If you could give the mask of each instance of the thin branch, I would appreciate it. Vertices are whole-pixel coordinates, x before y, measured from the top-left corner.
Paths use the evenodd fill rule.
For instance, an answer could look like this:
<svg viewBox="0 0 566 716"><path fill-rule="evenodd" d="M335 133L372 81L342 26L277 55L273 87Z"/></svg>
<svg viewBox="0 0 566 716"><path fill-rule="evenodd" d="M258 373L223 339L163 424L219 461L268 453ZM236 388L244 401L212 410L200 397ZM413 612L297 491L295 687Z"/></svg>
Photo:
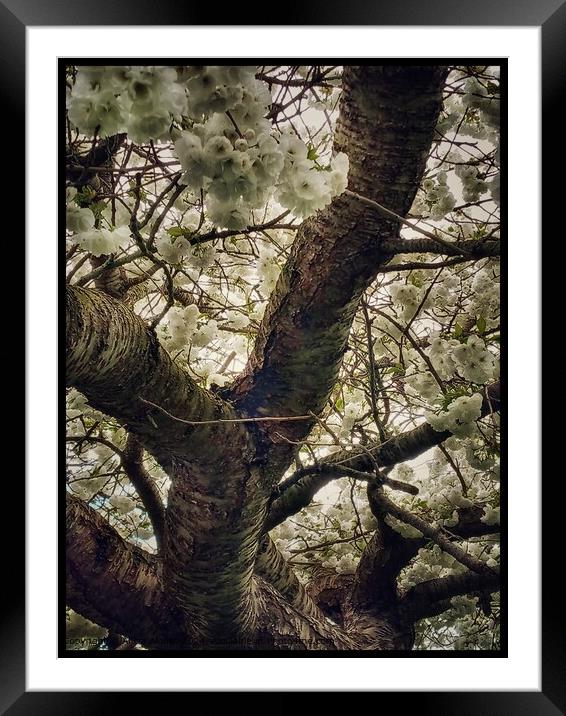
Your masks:
<svg viewBox="0 0 566 716"><path fill-rule="evenodd" d="M377 210L383 215L389 218L393 218L415 231L440 244L445 247L452 247L451 243L445 240L409 221L398 214L379 203L371 199L367 198L347 189L344 193ZM460 243L460 252L471 256L470 252L463 248Z"/></svg>
<svg viewBox="0 0 566 716"><path fill-rule="evenodd" d="M449 554L456 560L476 573L494 575L498 573L483 562L464 551L461 547L453 543L441 529L432 527L428 522L393 503L383 493L381 486L375 481L370 481L368 485L368 497L372 511L379 518L383 518L383 514L388 514L413 527L437 544L442 550Z"/></svg>
<svg viewBox="0 0 566 716"><path fill-rule="evenodd" d="M290 416L278 416L245 418L231 419L222 419L203 421L190 421L182 419L170 413L162 407L150 401L140 397L139 400L159 410L172 419L185 424L194 426L199 425L210 425L222 423L252 423L276 421L291 421L312 420L314 415Z"/></svg>

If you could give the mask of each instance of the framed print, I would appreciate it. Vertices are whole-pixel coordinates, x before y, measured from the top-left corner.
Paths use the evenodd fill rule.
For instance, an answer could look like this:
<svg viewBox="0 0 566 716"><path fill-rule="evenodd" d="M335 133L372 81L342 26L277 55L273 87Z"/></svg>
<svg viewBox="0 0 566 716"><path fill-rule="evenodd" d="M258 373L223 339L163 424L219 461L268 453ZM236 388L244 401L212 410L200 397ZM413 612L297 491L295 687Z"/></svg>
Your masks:
<svg viewBox="0 0 566 716"><path fill-rule="evenodd" d="M120 8L109 8L105 30L104 7L81 18L76 4L65 18L60 7L47 18L26 5L5 11L4 93L16 119L27 105L26 185L29 274L30 422L27 485L27 632L24 642L24 605L16 601L3 630L7 713L91 711L113 697L92 691L181 690L377 690L432 711L474 713L560 713L564 706L561 635L553 623L557 603L539 604L538 346L537 145L538 38L542 36L543 106L545 114L560 93L562 7L548 7L543 17L518 18L510 8L491 10L507 28L461 28L467 43L461 55L435 15L418 20L436 53L426 52L415 27L380 29L403 19L389 7L366 28L350 28L357 9L340 29L303 26L293 31L306 56L286 57L281 50L290 35L274 26L267 37L252 27L162 27L148 7L144 27L121 26ZM520 251L503 250L503 325L498 323L497 270L500 200L503 242L512 231ZM69 388L67 421L44 417L62 396L64 382ZM501 501L495 475L501 403L503 471ZM376 612L375 588L386 577L391 583L390 601ZM54 243L66 224L66 270ZM441 445L410 470L394 466ZM91 93L105 94L104 115L94 115ZM521 171L529 198L528 216L519 199ZM462 117L450 117L449 93L464 108ZM220 58L206 50L211 34L224 48ZM308 657L303 671L280 657ZM533 390L519 399L525 369ZM503 557L500 572L497 541L500 513ZM504 356L501 380L495 364L501 344ZM247 39L246 52L234 51L237 36ZM169 49L190 43L189 57ZM448 611L461 621L434 621ZM301 673L281 679L278 667ZM300 512L317 494L316 510ZM367 265L379 266L379 287ZM329 43L344 50L329 58ZM518 418L526 404L530 422ZM60 487L66 473L69 499Z"/></svg>

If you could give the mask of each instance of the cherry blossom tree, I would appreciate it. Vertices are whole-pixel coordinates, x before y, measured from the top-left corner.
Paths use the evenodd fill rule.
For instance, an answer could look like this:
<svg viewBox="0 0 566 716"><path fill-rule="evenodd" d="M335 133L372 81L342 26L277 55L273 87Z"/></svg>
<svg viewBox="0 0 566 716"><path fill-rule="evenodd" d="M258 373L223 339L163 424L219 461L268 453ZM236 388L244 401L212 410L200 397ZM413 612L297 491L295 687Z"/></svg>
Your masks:
<svg viewBox="0 0 566 716"><path fill-rule="evenodd" d="M499 296L499 67L387 64L356 66L71 66L67 68L66 155L66 374L67 378L66 593L68 648L179 650L328 650L499 649L499 361L500 337Z"/></svg>

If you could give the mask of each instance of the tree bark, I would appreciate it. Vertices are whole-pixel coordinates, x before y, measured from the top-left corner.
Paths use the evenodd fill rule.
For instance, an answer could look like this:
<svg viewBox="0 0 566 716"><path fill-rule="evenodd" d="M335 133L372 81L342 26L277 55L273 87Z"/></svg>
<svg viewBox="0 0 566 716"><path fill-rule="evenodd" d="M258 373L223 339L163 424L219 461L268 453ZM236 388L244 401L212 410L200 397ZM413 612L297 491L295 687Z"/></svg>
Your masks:
<svg viewBox="0 0 566 716"><path fill-rule="evenodd" d="M193 630L192 641L206 640L214 630L251 630L251 579L258 541L264 519L269 490L264 480L251 435L243 423L237 422L238 416L229 404L197 386L190 376L173 362L144 322L121 303L96 290L67 287L67 383L82 391L94 407L116 418L125 425L156 458L172 479L165 519L164 560L164 580L176 595L187 615L187 628Z"/></svg>
<svg viewBox="0 0 566 716"><path fill-rule="evenodd" d="M68 495L66 509L66 599L68 606L92 621L112 631L129 637L151 648L170 648L172 644L182 644L184 639L179 627L183 622L181 612L168 597L163 582L160 563L157 558L129 543L116 532L101 515L77 498Z"/></svg>

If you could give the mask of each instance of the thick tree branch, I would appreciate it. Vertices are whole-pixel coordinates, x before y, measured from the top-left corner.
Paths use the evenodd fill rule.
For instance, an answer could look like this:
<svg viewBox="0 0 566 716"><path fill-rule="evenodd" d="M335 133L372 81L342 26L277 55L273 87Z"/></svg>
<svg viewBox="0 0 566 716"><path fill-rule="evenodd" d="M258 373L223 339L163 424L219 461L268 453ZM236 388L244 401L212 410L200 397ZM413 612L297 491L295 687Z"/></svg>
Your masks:
<svg viewBox="0 0 566 716"><path fill-rule="evenodd" d="M343 625L344 617L344 611L347 607L349 596L354 578L353 574L342 574L321 566L313 568L312 575L312 579L307 585L306 589L308 594L318 607L337 624Z"/></svg>
<svg viewBox="0 0 566 716"><path fill-rule="evenodd" d="M413 643L414 633L399 616L398 607L397 577L402 570L426 543L424 538L409 539L402 536L386 524L382 518L378 515L376 531L365 548L353 578L348 601L349 608L346 612L345 627L350 623L371 624L372 621L389 630L393 648L410 649Z"/></svg>
<svg viewBox="0 0 566 716"><path fill-rule="evenodd" d="M390 610L394 609L397 603L397 577L402 570L426 543L425 538L405 538L390 527L381 519L379 519L377 529L368 544L365 548L357 568L352 589L352 603L359 607L373 608L385 613Z"/></svg>
<svg viewBox="0 0 566 716"><path fill-rule="evenodd" d="M266 580L276 589L296 608L306 615L311 616L322 622L326 621L324 615L312 600L290 566L283 557L272 540L267 534L260 541L255 568L255 572Z"/></svg>
<svg viewBox="0 0 566 716"><path fill-rule="evenodd" d="M161 551L164 535L165 508L159 491L152 477L143 465L143 446L131 433L127 439L126 445L122 455L122 464L127 475L144 505L146 509L153 528L158 550Z"/></svg>
<svg viewBox="0 0 566 716"><path fill-rule="evenodd" d="M199 452L203 450L203 459L209 463L211 426L189 426L171 418L163 411L149 406L144 399L162 407L169 413L186 420L205 421L239 417L229 405L208 391L201 389L183 369L173 362L154 334L142 320L127 307L100 291L67 286L67 364L66 383L83 392L93 407L116 418L138 437L144 446L166 465L170 464L172 456L199 461ZM219 422L213 429L221 445L236 441L248 455L251 441L242 426Z"/></svg>
<svg viewBox="0 0 566 716"><path fill-rule="evenodd" d="M348 635L338 628L333 628L325 618L318 619L311 615L304 615L273 586L257 575L254 584L255 595L254 603L257 615L257 626L253 639L247 648L281 650L352 650L371 647L378 649L384 645L375 639L370 645L367 639L355 634Z"/></svg>
<svg viewBox="0 0 566 716"><path fill-rule="evenodd" d="M67 605L92 621L151 649L200 649L203 644L193 639L184 614L166 598L166 587L161 576L160 560L127 542L94 510L77 498L69 496L67 500ZM235 641L230 633L217 634L204 648L255 649L356 649L357 643L355 639L332 627L299 587L303 594L295 604L288 602L288 598L257 576L253 585L253 605L255 629L241 641ZM301 609L308 601L311 606L306 614Z"/></svg>
<svg viewBox="0 0 566 716"><path fill-rule="evenodd" d="M253 439L245 424L230 421L239 418L232 407L213 394L198 387L188 374L173 362L144 322L121 303L96 290L68 287L67 314L67 382L82 391L94 407L116 418L126 426L157 459L172 479L165 520L164 559L164 580L186 613L193 642L206 641L217 630L226 633L232 628L237 632L252 629L253 611L250 607L253 565L271 488L257 459ZM188 425L168 414L206 424ZM153 409L145 400L161 407Z"/></svg>
<svg viewBox="0 0 566 716"><path fill-rule="evenodd" d="M435 579L420 583L409 589L401 600L399 606L399 612L405 620L414 622L420 619L440 613L439 608L443 611L451 607L449 600L453 597L470 593L487 591L492 592L498 591L500 587L500 579L499 574L478 574L470 571Z"/></svg>
<svg viewBox="0 0 566 716"><path fill-rule="evenodd" d="M333 201L329 208L304 223L299 230L288 261L273 292L260 327L253 354L231 394L243 411L250 414L298 415L322 410L334 385L346 346L348 333L360 299L385 257L380 243L398 236L399 221L386 217L345 193ZM424 169L441 103L441 92L447 69L442 67L387 66L345 67L342 98L334 148L347 153L350 161L349 186L352 191L383 203L402 216L409 210ZM272 441L283 443L281 460L288 459L291 451L285 439L300 440L312 428L312 421L266 428Z"/></svg>
<svg viewBox="0 0 566 716"><path fill-rule="evenodd" d="M76 497L68 496L66 512L66 580L67 588L66 599L68 606L92 621L111 630L152 648L170 648L183 642L185 637L182 630L183 620L179 612L166 598L158 558L127 542L98 513Z"/></svg>
<svg viewBox="0 0 566 716"><path fill-rule="evenodd" d="M459 256L464 255L476 258L489 257L496 257L500 256L500 242L492 240L483 241L479 240L457 241L451 244L447 243L439 244L436 240L425 238L418 238L414 239L394 239L383 242L383 250L391 255L421 253L431 253L449 256Z"/></svg>

